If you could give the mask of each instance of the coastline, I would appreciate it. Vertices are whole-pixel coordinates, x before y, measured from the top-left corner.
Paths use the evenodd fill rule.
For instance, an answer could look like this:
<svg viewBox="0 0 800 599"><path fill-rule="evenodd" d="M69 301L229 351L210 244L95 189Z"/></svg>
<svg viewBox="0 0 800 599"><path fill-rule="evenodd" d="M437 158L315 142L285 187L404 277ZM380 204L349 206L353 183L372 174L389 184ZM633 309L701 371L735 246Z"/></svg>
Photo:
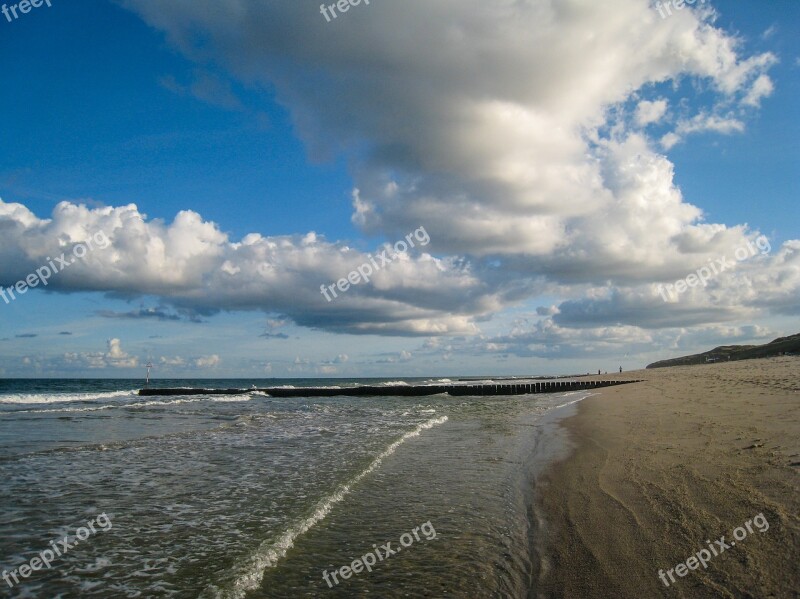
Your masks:
<svg viewBox="0 0 800 599"><path fill-rule="evenodd" d="M623 373L619 378L644 378L647 382L604 389L577 404L575 414L553 415L571 450L568 456L554 461L536 476L531 522L532 582L528 597L800 597L800 576L796 569L800 548L800 358L777 358ZM658 570L666 572L707 546L705 541L718 539L751 520L760 513L770 525L763 533L757 530L707 563L663 583Z"/></svg>
<svg viewBox="0 0 800 599"><path fill-rule="evenodd" d="M589 393L578 400L549 411L538 421L534 430L533 451L528 467L532 491L528 508L528 532L527 536L530 563L529 582L529 589L533 589L537 583L548 570L548 564L543 558L547 549L548 529L546 515L537 499L540 493L546 492L547 483L544 477L550 470L566 460L572 455L577 447L564 423L578 414L579 404L595 394Z"/></svg>

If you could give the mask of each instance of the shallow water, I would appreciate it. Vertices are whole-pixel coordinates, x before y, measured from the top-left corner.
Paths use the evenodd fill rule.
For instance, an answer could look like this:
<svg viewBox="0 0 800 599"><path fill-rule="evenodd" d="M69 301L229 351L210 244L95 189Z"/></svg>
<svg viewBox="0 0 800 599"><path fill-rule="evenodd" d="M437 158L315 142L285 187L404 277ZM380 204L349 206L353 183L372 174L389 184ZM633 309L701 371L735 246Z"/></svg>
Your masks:
<svg viewBox="0 0 800 599"><path fill-rule="evenodd" d="M4 570L13 571L61 538L105 513L113 524L109 530L98 529L51 564L5 590L14 597L323 597L327 596L432 597L523 597L529 584L528 512L534 427L546 411L575 400L578 394L478 397L272 399L263 395L138 398L132 381L4 381L0 383L0 509L0 559ZM333 584L329 574L388 543L398 553L376 560L376 566ZM251 386L265 381L163 381L164 386Z"/></svg>

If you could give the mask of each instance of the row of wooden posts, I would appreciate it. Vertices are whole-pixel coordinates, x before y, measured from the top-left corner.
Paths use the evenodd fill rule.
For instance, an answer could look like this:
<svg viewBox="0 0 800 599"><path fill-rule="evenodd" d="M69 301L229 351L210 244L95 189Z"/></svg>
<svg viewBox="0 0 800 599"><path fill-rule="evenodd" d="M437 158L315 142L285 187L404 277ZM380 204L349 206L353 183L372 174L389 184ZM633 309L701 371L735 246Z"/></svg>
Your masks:
<svg viewBox="0 0 800 599"><path fill-rule="evenodd" d="M515 395L562 392L593 389L636 382L632 380L549 380L535 383L511 383L464 385L447 384L443 385L409 385L338 387L273 387L258 389L221 389L147 388L139 391L139 395L148 396L211 395L239 395L258 391L274 397L318 397L351 396L363 397L372 396L427 396L446 393L452 396L474 396Z"/></svg>

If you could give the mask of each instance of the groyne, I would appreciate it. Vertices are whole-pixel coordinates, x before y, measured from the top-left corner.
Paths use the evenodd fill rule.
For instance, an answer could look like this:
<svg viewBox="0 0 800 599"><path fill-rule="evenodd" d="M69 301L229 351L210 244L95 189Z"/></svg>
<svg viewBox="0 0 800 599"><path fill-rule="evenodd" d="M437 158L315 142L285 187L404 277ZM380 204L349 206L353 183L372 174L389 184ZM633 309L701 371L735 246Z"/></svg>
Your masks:
<svg viewBox="0 0 800 599"><path fill-rule="evenodd" d="M185 396L208 395L241 395L259 391L273 397L289 398L294 397L329 397L340 396L363 397L398 396L427 396L439 394L447 394L455 396L523 395L527 394L552 393L592 389L639 382L634 380L578 381L559 380L541 382L462 385L447 384L441 385L407 385L336 387L276 387L241 389L163 388L146 388L139 391L139 396Z"/></svg>

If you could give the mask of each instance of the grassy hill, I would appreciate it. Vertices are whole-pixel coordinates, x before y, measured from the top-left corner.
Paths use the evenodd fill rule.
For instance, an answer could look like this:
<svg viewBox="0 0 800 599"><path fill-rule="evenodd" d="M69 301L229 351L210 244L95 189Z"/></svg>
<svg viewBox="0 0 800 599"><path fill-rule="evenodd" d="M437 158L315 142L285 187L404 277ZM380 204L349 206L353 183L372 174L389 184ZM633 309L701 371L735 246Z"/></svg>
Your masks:
<svg viewBox="0 0 800 599"><path fill-rule="evenodd" d="M776 339L764 345L739 345L721 346L706 352L677 358L659 361L648 365L647 368L655 368L688 365L703 364L711 362L741 360L771 357L789 353L800 355L800 333L790 336Z"/></svg>

